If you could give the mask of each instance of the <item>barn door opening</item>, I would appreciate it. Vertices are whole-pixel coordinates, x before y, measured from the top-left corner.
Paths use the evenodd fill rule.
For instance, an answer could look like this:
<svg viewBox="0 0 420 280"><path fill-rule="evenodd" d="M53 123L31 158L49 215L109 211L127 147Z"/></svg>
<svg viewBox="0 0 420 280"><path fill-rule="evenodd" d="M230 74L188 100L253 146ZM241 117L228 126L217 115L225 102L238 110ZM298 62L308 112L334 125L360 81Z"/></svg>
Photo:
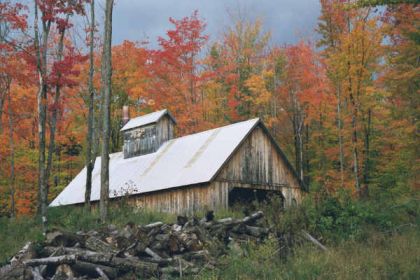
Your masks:
<svg viewBox="0 0 420 280"><path fill-rule="evenodd" d="M256 206L259 204L273 203L280 204L279 207L283 209L284 207L284 198L281 192L275 191L271 191L259 189L244 188L238 187L234 187L229 191L228 200L228 204L229 208L236 208L240 209L245 207L251 210L255 210Z"/></svg>

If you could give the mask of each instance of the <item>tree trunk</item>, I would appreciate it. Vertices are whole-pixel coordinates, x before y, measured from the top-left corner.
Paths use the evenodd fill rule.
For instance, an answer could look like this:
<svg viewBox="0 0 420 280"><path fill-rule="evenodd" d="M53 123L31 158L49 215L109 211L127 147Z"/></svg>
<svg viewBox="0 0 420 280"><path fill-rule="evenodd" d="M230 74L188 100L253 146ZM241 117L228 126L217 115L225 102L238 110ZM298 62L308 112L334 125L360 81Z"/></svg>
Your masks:
<svg viewBox="0 0 420 280"><path fill-rule="evenodd" d="M37 98L38 108L38 137L39 144L38 167L39 171L38 180L39 189L38 198L38 211L41 215L43 232L45 234L47 227L47 195L46 168L45 164L46 162L45 156L46 144L46 122L47 100L47 84L46 77L47 53L49 33L51 25L51 21L42 21L43 34L42 39L42 46L39 45L38 13L38 8L37 1L35 1L34 29L35 33L35 44L36 60L39 82L39 86Z"/></svg>
<svg viewBox="0 0 420 280"><path fill-rule="evenodd" d="M299 105L296 94L293 92L291 94L293 110L293 125L294 133L295 153L296 169L302 182L304 181L304 172L303 168L304 163L303 138L304 123L303 118L303 114Z"/></svg>
<svg viewBox="0 0 420 280"><path fill-rule="evenodd" d="M368 108L368 125L365 124L365 159L363 171L363 178L362 185L359 191L359 195L362 199L368 195L368 190L369 158L369 143L371 115L371 110L372 109ZM357 96L356 96L358 101L357 104L359 106L359 110L362 114L362 122L363 120L363 112L361 106L360 98L361 92L361 88L363 80L363 76L364 70L367 66L366 61L366 51L364 38L362 37L361 43L362 45L362 52L359 70L358 73ZM365 29L365 25L370 13L370 8L368 11L364 19L363 32Z"/></svg>
<svg viewBox="0 0 420 280"><path fill-rule="evenodd" d="M341 106L341 90L339 85L337 85L337 123L338 131L339 151L340 171L340 184L341 188L344 188L344 159L343 142L342 127Z"/></svg>
<svg viewBox="0 0 420 280"><path fill-rule="evenodd" d="M11 80L12 79L8 78L6 88L6 93L8 96L8 102L9 134L10 156L10 187L9 185L10 191L10 200L11 204L10 207L10 211L11 217L15 217L15 157L14 142L13 135L14 131L13 116L11 100L10 88Z"/></svg>
<svg viewBox="0 0 420 280"><path fill-rule="evenodd" d="M298 133L299 145L299 158L300 166L299 173L300 179L303 183L304 179L304 154L303 135L303 122L300 122L299 127Z"/></svg>
<svg viewBox="0 0 420 280"><path fill-rule="evenodd" d="M356 106L357 106L352 93L350 93L350 100L352 104L352 142L353 164L353 169L355 180L355 185L358 195L360 195L360 183L359 166L358 145L357 120L358 110Z"/></svg>
<svg viewBox="0 0 420 280"><path fill-rule="evenodd" d="M7 87L6 88L7 82L7 78L8 78L7 74L3 73L1 73L0 76L0 133L2 133L3 129L2 118L5 101L6 97ZM2 30L1 25L0 28L0 44L2 44L6 43L6 37L9 32L6 30Z"/></svg>
<svg viewBox="0 0 420 280"><path fill-rule="evenodd" d="M96 153L97 152L93 153L92 149L94 138L94 130L93 126L94 118L94 98L95 94L93 85L94 67L94 39L95 19L94 0L91 0L90 7L90 12L91 20L90 24L89 61L89 68L88 89L89 93L88 108L88 128L87 137L86 160L86 164L87 174L86 178L85 201L85 208L89 211L91 206L90 202L90 198L92 185L92 173L95 163L96 157Z"/></svg>
<svg viewBox="0 0 420 280"><path fill-rule="evenodd" d="M50 130L50 137L49 142L47 162L46 173L46 177L45 179L47 184L46 195L48 196L49 189L48 188L48 184L51 171L52 165L53 156L55 148L55 138L57 123L57 119L59 110L58 108L61 92L61 87L56 84L55 89L54 101L51 119ZM60 36L58 45L57 56L57 61L61 61L63 57L64 41L65 29L62 29L59 34ZM61 73L57 73L58 79L59 81L61 77ZM65 21L68 22L69 16L68 14Z"/></svg>
<svg viewBox="0 0 420 280"><path fill-rule="evenodd" d="M352 108L351 107L352 117L352 138L351 136L352 144L353 167L353 171L355 180L355 186L357 194L360 195L360 183L359 166L358 143L357 116L358 118L358 105L356 101L353 93L353 89L351 71L351 61L347 59L348 83L348 88L349 96ZM351 24L349 16L347 16L347 24L348 32L351 33ZM352 52L350 45L349 44L348 51L348 57L350 57Z"/></svg>
<svg viewBox="0 0 420 280"><path fill-rule="evenodd" d="M310 183L309 177L311 166L310 167L309 151L310 147L309 146L310 140L309 125L305 125L305 142L304 163L305 161L304 168L304 173L302 174L303 180L307 187L309 186L309 181ZM323 163L323 166L325 166L325 163Z"/></svg>
<svg viewBox="0 0 420 280"><path fill-rule="evenodd" d="M363 197L367 197L369 192L369 182L370 178L369 174L370 170L370 144L371 124L371 118L372 112L370 107L368 110L367 123L365 126L365 156L363 174L363 186L361 191Z"/></svg>
<svg viewBox="0 0 420 280"><path fill-rule="evenodd" d="M5 96L6 94L5 95L6 90L1 88L0 86L0 133L2 133L3 128L2 123L2 119L4 103ZM0 79L3 80L3 78Z"/></svg>
<svg viewBox="0 0 420 280"><path fill-rule="evenodd" d="M112 64L111 51L112 29L112 20L113 0L106 0L104 33L104 39L101 70L102 70L101 77L102 103L103 103L102 110L103 114L102 119L103 124L102 131L102 140L101 163L101 179L100 202L100 217L103 224L107 218L109 194L109 151L110 129L110 107L111 93Z"/></svg>

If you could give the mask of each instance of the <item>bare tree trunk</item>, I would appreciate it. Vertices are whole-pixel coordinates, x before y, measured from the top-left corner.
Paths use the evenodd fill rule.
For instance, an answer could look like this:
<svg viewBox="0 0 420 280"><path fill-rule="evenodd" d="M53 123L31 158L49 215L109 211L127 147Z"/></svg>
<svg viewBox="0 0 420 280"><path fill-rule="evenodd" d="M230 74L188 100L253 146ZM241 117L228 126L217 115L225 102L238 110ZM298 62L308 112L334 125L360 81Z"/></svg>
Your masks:
<svg viewBox="0 0 420 280"><path fill-rule="evenodd" d="M295 168L298 173L300 169L300 156L299 147L298 131L298 127L296 117L296 115L294 115L293 118L293 125L294 143L295 161Z"/></svg>
<svg viewBox="0 0 420 280"><path fill-rule="evenodd" d="M308 188L309 184L309 176L308 176L310 173L310 160L308 154L309 156L309 146L310 140L309 125L305 125L305 142L304 163L304 174L302 174L303 179L302 180L307 186ZM325 163L323 163L323 166L325 166Z"/></svg>
<svg viewBox="0 0 420 280"><path fill-rule="evenodd" d="M3 111L6 97L7 87L6 89L7 81L7 74L1 72L0 77L0 133L1 133L3 129L2 119ZM9 33L9 29L7 25L8 24L0 23L0 44L2 44L6 43L6 37L7 37Z"/></svg>
<svg viewBox="0 0 420 280"><path fill-rule="evenodd" d="M337 85L337 121L338 131L339 151L340 171L340 184L341 188L344 188L344 159L343 142L342 127L341 106L341 90L339 85Z"/></svg>
<svg viewBox="0 0 420 280"><path fill-rule="evenodd" d="M10 187L9 185L10 191L10 201L11 203L10 207L10 211L11 217L15 217L15 157L14 142L13 135L14 131L13 116L11 101L11 97L10 90L11 79L9 77L7 80L6 91L7 96L8 94L8 100L9 134L10 156Z"/></svg>
<svg viewBox="0 0 420 280"><path fill-rule="evenodd" d="M303 122L300 122L299 127L298 133L299 145L299 160L300 164L299 175L302 182L304 181L304 154L303 135Z"/></svg>
<svg viewBox="0 0 420 280"><path fill-rule="evenodd" d="M350 100L352 107L351 112L352 110L352 138L351 136L352 143L353 165L353 171L355 179L355 186L357 194L360 196L360 183L359 166L358 143L358 132L357 125L358 109L358 105L353 93L353 89L351 71L351 61L347 59L348 81L348 89ZM347 24L348 32L351 33L351 25L350 18L347 14ZM351 54L351 48L349 44L348 51L348 56L352 55Z"/></svg>
<svg viewBox="0 0 420 280"><path fill-rule="evenodd" d="M42 21L43 33L41 47L39 44L38 13L38 8L37 1L35 0L35 13L34 20L35 42L36 59L39 82L39 88L37 97L38 109L38 127L39 149L38 164L39 172L38 183L39 187L38 208L38 214L40 211L42 222L43 232L45 235L47 228L47 195L46 168L46 160L45 156L46 144L46 122L47 100L47 89L46 74L48 38L51 25L51 21Z"/></svg>
<svg viewBox="0 0 420 280"><path fill-rule="evenodd" d="M368 108L368 124L364 123L365 129L365 157L363 171L363 178L362 185L359 192L359 196L364 199L368 195L369 165L369 153L370 155L369 149L370 149L369 145L370 137L371 115L371 108ZM367 66L366 57L367 57L364 37L363 36L361 41L362 47L362 52L359 70L358 73L357 96L356 95L358 102L357 103L361 112L362 118L363 123L364 121L363 111L360 103L361 88L363 81L363 76L364 70ZM365 30L365 26L370 13L370 8L369 8L364 19L363 31Z"/></svg>
<svg viewBox="0 0 420 280"><path fill-rule="evenodd" d="M101 221L105 222L107 218L109 194L109 151L110 129L110 103L112 91L111 87L112 69L111 47L112 33L112 20L113 0L106 0L104 33L104 39L101 70L101 81L102 99L103 103L102 110L103 114L102 119L103 122L102 133L101 169L101 180L100 203L100 213Z"/></svg>
<svg viewBox="0 0 420 280"><path fill-rule="evenodd" d="M360 196L360 184L359 165L358 144L357 118L358 112L357 106L350 88L350 100L352 104L352 142L353 164L353 169L355 180L355 184L356 190L359 196Z"/></svg>
<svg viewBox="0 0 420 280"><path fill-rule="evenodd" d="M55 87L55 91L53 108L52 112L50 128L50 137L49 142L47 162L46 173L47 193L47 197L49 191L48 184L51 171L52 165L53 156L55 148L55 138L57 123L57 119L59 110L58 108L61 92L61 87L57 84ZM57 56L57 61L61 61L63 57L64 41L65 33L65 29L61 29L59 34L60 36L58 45ZM61 77L61 73L57 73L58 79L59 81ZM69 19L69 15L66 16L66 23Z"/></svg>
<svg viewBox="0 0 420 280"><path fill-rule="evenodd" d="M370 171L370 144L371 124L371 118L372 112L370 107L368 110L367 123L365 126L365 155L364 164L363 175L363 179L362 196L364 197L368 196L369 189Z"/></svg>
<svg viewBox="0 0 420 280"><path fill-rule="evenodd" d="M96 157L96 148L94 154L92 149L94 138L94 129L93 125L94 121L94 98L95 94L93 85L94 69L94 40L95 18L94 0L91 0L90 7L90 31L89 54L89 70L88 87L89 95L88 106L89 110L88 115L88 128L87 137L86 160L86 165L87 173L86 178L85 201L85 208L90 211L91 206L90 201L91 192L92 184L92 174L95 163Z"/></svg>
<svg viewBox="0 0 420 280"><path fill-rule="evenodd" d="M1 89L1 84L0 86L0 133L1 133L3 129L2 124L2 117L3 113L4 101L6 94L5 96L5 91L2 87ZM4 78L0 78L1 80Z"/></svg>
<svg viewBox="0 0 420 280"><path fill-rule="evenodd" d="M303 183L304 177L304 157L303 152L304 154L303 148L304 150L303 143L303 131L304 127L303 116L295 92L291 93L293 112L293 124L294 134L295 152L296 170L298 174Z"/></svg>
<svg viewBox="0 0 420 280"><path fill-rule="evenodd" d="M295 157L296 170L299 174L299 178L303 181L304 173L304 166L303 135L303 122L301 122L300 118L302 117L298 115L300 113L297 113L293 118L294 135Z"/></svg>

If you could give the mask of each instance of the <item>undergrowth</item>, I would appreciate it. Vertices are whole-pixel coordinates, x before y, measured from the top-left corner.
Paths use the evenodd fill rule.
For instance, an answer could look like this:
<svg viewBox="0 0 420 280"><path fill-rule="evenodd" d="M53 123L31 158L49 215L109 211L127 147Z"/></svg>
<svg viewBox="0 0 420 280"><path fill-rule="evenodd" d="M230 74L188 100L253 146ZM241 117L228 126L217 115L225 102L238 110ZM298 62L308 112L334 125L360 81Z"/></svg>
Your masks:
<svg viewBox="0 0 420 280"><path fill-rule="evenodd" d="M285 260L279 258L278 253L280 249L276 240L272 239L261 245L248 245L244 247L241 253L232 252L221 260L223 265L214 270L208 270L193 278L194 279L290 279L393 279L420 279L420 235L418 230L410 230L388 236L374 232L366 242L358 242L350 240L344 241L340 244L328 248L328 252L323 252L310 244L302 244L295 247L292 254Z"/></svg>
<svg viewBox="0 0 420 280"><path fill-rule="evenodd" d="M264 210L268 224L274 229L274 234L265 243L257 245L251 244L242 245L239 249L235 247L229 254L221 259L221 266L214 270L205 271L193 279L414 279L420 279L420 207L418 194L412 193L397 200L383 199L379 196L364 201L354 200L346 191L334 196L308 196L299 207L293 207L286 210L279 208L280 202L275 200L268 204L257 204L252 207ZM328 247L328 251L324 252L302 237L302 230L307 231ZM290 244L279 238L285 235L291 239Z"/></svg>
<svg viewBox="0 0 420 280"><path fill-rule="evenodd" d="M16 252L20 250L27 241L38 241L43 239L42 230L40 226L40 222L34 217L23 216L13 219L5 218L7 217L0 218L0 265L6 263ZM50 208L48 214L49 228L52 229L56 228L69 231L89 230L99 228L103 226L100 222L99 213L94 207L91 212L87 212L81 207L57 207ZM146 224L158 221L169 223L174 222L176 217L173 215L162 213L143 210L138 210L134 208L122 205L119 207L112 207L109 211L109 216L108 223L121 227L130 222L137 224Z"/></svg>
<svg viewBox="0 0 420 280"><path fill-rule="evenodd" d="M267 223L274 231L265 243L256 245L248 243L231 247L230 253L220 259L220 265L214 270L203 270L192 279L411 279L420 279L420 207L418 194L413 194L398 198L398 200L376 198L363 201L355 200L349 195L343 192L335 196L308 195L300 206L283 210L279 207L280 203L274 199L271 203L265 204L248 205L249 208L260 209L264 211ZM6 262L29 240L34 241L42 240L40 224L34 217L20 217L15 219L0 218L0 265ZM72 231L87 230L100 228L99 214L95 208L89 214L81 207L60 207L49 209L49 227ZM127 223L144 224L159 221L168 223L175 222L176 217L172 215L135 209L121 203L109 210L109 223L122 227ZM302 238L302 230L309 232L328 248L327 252L320 251L316 246ZM215 218L232 217L243 217L244 213L237 209L232 211L224 210L215 213ZM289 236L290 243L282 243L280 236ZM198 218L205 215L205 211L197 213Z"/></svg>

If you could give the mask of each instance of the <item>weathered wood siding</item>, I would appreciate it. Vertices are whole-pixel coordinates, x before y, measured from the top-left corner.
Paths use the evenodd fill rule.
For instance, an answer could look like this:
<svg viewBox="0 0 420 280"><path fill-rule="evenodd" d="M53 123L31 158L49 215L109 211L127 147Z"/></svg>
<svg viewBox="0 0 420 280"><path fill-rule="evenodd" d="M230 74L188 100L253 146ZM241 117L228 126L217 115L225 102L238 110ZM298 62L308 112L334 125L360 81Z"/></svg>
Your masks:
<svg viewBox="0 0 420 280"><path fill-rule="evenodd" d="M213 181L209 183L183 187L129 197L129 202L140 208L148 208L159 211L182 214L191 214L204 209L225 209L229 207L229 191L235 188L261 189L262 190L281 192L285 199L284 203L286 207L301 201L302 195L302 191L298 181L263 129L257 126L234 153ZM168 135L174 132L167 129ZM162 125L163 128L168 126Z"/></svg>
<svg viewBox="0 0 420 280"><path fill-rule="evenodd" d="M157 149L165 142L174 138L174 129L175 125L173 121L170 117L166 115L167 116L162 117L156 124L156 128L157 142L158 144Z"/></svg>
<svg viewBox="0 0 420 280"><path fill-rule="evenodd" d="M269 137L262 128L258 125L245 140L231 158L218 175L212 185L219 188L223 188L228 191L234 187L238 187L258 189L274 190L281 191L285 199L285 205L288 206L294 203L299 203L301 200L301 189L298 181L292 172L287 166L286 163L279 153Z"/></svg>
<svg viewBox="0 0 420 280"><path fill-rule="evenodd" d="M144 194L130 197L129 202L140 208L146 208L164 212L183 214L192 214L198 211L209 209L219 209L225 205L227 206L227 193L223 191L223 189L214 185L210 186L209 184L200 184L198 185L188 186L164 191Z"/></svg>
<svg viewBox="0 0 420 280"><path fill-rule="evenodd" d="M156 123L134 128L124 132L124 145L123 149L124 153L124 158L129 158L155 152L165 142L173 138L174 136L174 123L168 116L164 116Z"/></svg>

